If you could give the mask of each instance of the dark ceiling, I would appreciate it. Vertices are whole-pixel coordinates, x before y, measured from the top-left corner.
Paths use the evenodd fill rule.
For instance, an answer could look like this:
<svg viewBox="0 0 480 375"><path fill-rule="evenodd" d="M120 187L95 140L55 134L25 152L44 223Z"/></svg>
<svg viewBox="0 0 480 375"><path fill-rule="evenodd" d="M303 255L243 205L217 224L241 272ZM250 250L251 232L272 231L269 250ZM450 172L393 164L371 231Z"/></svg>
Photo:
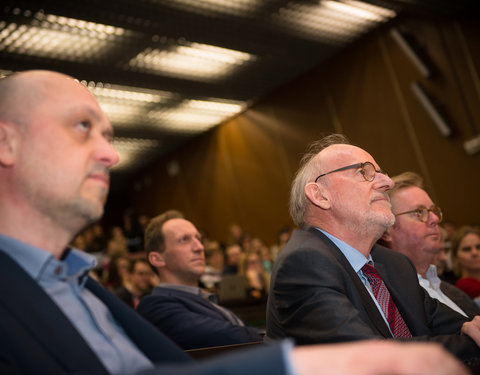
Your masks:
<svg viewBox="0 0 480 375"><path fill-rule="evenodd" d="M0 71L4 73L32 69L52 69L72 75L90 88L112 120L116 135L115 144L124 162L113 172L127 175L190 139L246 109L251 104L277 87L293 79L374 28L386 23L403 13L422 15L452 15L468 11L476 1L470 0L387 0L383 1L325 0L136 0L60 0L8 1L0 9Z"/></svg>

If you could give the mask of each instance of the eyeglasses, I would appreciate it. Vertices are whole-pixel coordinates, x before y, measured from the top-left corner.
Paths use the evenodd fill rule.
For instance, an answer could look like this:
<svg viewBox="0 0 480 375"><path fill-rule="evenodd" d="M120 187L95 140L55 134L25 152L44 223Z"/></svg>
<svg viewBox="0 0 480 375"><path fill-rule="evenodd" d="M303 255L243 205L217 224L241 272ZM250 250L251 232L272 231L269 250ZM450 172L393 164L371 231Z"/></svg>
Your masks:
<svg viewBox="0 0 480 375"><path fill-rule="evenodd" d="M439 206L434 205L430 208L427 208L422 206L412 210L396 214L394 215L397 216L411 213L415 213L418 219L423 222L428 222L430 212L434 213L437 216L439 224L441 222L443 218L443 214Z"/></svg>
<svg viewBox="0 0 480 375"><path fill-rule="evenodd" d="M387 172L383 170L377 170L372 163L367 161L363 163L359 163L343 167L320 175L315 179L315 184L319 178L332 173L346 170L351 169L360 168L363 176L365 180L370 182L375 179L376 173L380 173L388 176Z"/></svg>

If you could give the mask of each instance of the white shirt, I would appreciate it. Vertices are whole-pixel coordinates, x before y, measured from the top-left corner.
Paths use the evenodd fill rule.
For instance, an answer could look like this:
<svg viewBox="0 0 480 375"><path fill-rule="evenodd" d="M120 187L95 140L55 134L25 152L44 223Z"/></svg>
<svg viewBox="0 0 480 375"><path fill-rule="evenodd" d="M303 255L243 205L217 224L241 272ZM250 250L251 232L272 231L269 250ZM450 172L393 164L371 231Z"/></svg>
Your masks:
<svg viewBox="0 0 480 375"><path fill-rule="evenodd" d="M443 303L449 307L453 310L463 315L468 318L467 314L457 305L448 297L441 291L440 287L441 281L437 274L436 265L430 264L427 270L426 274L426 278L423 278L421 274L417 274L419 281L420 285L426 290L431 297L436 299Z"/></svg>

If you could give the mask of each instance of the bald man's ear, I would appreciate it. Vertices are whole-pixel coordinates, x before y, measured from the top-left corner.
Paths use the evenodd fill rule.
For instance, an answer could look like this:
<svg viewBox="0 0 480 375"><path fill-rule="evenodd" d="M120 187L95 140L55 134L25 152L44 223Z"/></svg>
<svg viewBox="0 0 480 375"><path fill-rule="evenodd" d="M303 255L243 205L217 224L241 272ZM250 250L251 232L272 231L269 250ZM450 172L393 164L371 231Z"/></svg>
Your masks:
<svg viewBox="0 0 480 375"><path fill-rule="evenodd" d="M0 121L0 166L6 167L10 167L14 164L15 156L19 141L19 130L17 125L7 122Z"/></svg>
<svg viewBox="0 0 480 375"><path fill-rule="evenodd" d="M157 268L166 266L165 265L164 254L157 252L153 251L148 254L148 260L153 266Z"/></svg>
<svg viewBox="0 0 480 375"><path fill-rule="evenodd" d="M327 189L323 185L311 182L313 183L308 183L305 187L305 193L307 197L311 202L312 204L325 210L329 209L331 205L329 195Z"/></svg>

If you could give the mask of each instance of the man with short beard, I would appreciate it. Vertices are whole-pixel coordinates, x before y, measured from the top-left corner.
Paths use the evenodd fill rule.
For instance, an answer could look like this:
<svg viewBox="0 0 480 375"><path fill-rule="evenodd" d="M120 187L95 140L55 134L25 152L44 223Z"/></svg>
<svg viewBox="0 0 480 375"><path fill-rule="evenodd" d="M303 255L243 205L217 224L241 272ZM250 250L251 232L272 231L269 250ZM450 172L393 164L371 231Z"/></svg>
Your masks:
<svg viewBox="0 0 480 375"><path fill-rule="evenodd" d="M292 186L290 201L290 213L298 228L278 257L273 267L267 310L267 341L293 336L297 344L326 343L382 338L437 342L465 361L476 360L480 355L478 329L480 317L475 317L471 322L429 296L419 285L415 269L407 257L374 244L395 221L387 191L395 185L370 154L361 148L351 145L343 135L331 135L313 144L303 159Z"/></svg>

